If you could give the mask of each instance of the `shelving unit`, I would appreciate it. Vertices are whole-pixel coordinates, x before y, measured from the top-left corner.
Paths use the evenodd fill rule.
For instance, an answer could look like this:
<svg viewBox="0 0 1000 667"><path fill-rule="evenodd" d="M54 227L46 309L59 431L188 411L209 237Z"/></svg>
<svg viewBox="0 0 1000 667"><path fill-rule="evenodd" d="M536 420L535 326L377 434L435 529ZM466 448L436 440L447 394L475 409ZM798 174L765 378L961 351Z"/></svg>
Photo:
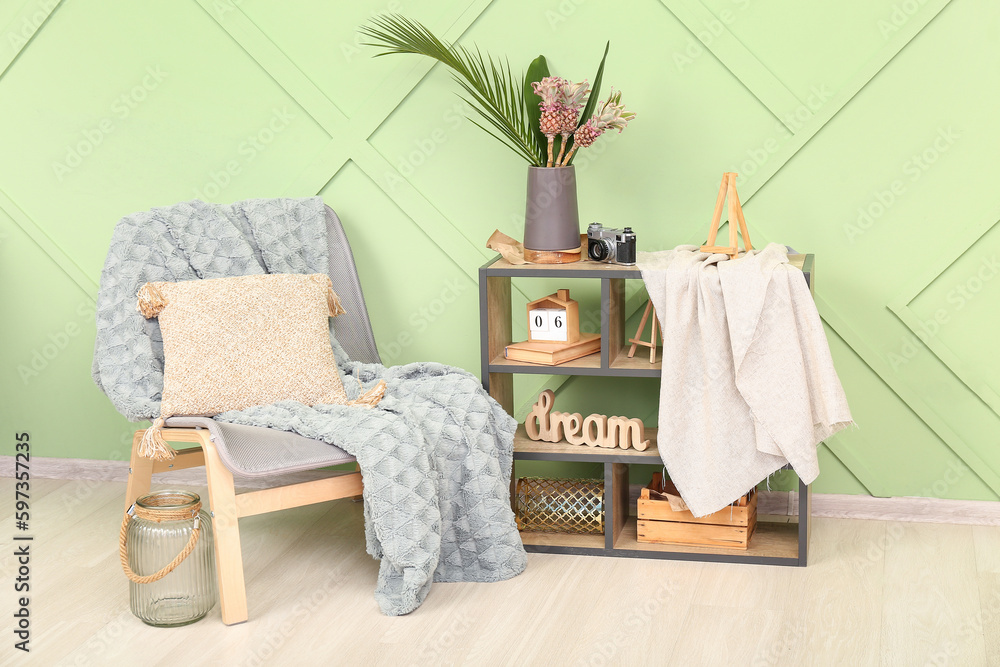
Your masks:
<svg viewBox="0 0 1000 667"><path fill-rule="evenodd" d="M661 362L650 364L646 355L627 356L625 325L625 279L642 279L638 268L585 261L559 265L512 265L499 256L479 269L482 379L485 389L512 415L514 410L513 375L520 374L574 375L609 377L660 377ZM605 493L605 535L586 535L522 532L521 537L527 551L551 553L803 566L807 563L811 489L800 481L798 522L760 521L747 550L639 543L636 538L636 519L630 515L628 476L629 464L662 464L656 444L656 429L646 429L651 446L645 451L597 448L531 441L520 426L514 441L515 470L512 476L512 498L517 461L531 460L599 462L604 465ZM551 366L507 361L503 350L512 340L511 278L522 278L588 278L601 280L601 324L602 346L600 352L561 365ZM812 291L814 255L789 255L789 262L801 269Z"/></svg>

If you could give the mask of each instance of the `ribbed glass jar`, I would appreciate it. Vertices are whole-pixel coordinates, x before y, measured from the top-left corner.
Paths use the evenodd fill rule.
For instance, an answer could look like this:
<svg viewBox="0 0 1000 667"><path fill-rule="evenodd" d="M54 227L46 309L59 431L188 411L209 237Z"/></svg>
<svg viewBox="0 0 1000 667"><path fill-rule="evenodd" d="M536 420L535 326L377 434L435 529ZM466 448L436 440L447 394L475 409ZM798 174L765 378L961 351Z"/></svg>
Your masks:
<svg viewBox="0 0 1000 667"><path fill-rule="evenodd" d="M129 582L131 609L134 615L149 625L160 627L173 627L192 623L204 617L213 607L217 597L212 526L209 514L202 510L197 512L200 534L192 551L176 568L157 581L146 583ZM190 492L170 490L148 494L136 500L136 514L129 523L126 536L126 547L129 566L135 574L142 576L151 575L166 566L186 548L195 526L195 508L200 502L199 495ZM156 520L158 514L168 514L174 517L187 510L191 518L179 519L173 518Z"/></svg>

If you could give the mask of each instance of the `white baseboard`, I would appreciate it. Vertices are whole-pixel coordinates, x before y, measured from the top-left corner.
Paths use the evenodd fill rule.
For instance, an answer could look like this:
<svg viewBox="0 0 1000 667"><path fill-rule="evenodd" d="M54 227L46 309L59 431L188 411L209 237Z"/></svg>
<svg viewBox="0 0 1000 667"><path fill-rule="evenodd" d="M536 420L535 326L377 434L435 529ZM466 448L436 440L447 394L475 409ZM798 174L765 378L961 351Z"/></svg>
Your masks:
<svg viewBox="0 0 1000 667"><path fill-rule="evenodd" d="M812 493L811 516L818 517L935 523L1000 526L1000 502L917 497L898 497L882 498L859 495ZM799 492L758 491L758 514L798 516ZM630 505L634 505L642 486L630 485Z"/></svg>
<svg viewBox="0 0 1000 667"><path fill-rule="evenodd" d="M32 479L50 479L83 480L115 482L127 483L129 467L128 461L113 461L67 458L35 457L30 460L30 473ZM329 477L331 473L320 470L291 473L278 477L262 479L234 476L236 489L260 489ZM153 474L153 483L181 486L207 487L206 473L204 467L196 467L176 471ZM0 477L13 477L15 465L13 456L0 456Z"/></svg>

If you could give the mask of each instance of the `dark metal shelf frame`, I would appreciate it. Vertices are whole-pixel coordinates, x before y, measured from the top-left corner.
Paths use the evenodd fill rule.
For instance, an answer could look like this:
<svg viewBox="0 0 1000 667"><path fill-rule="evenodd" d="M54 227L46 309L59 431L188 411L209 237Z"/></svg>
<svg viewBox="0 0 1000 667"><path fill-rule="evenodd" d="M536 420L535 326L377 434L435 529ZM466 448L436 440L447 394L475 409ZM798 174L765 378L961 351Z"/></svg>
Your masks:
<svg viewBox="0 0 1000 667"><path fill-rule="evenodd" d="M511 265L498 256L479 268L481 356L483 386L513 415L513 374L577 375L609 377L660 377L660 367L629 362L628 368L614 365L624 352L624 280L642 278L637 268L584 261L565 265ZM523 534L526 551L545 553L795 566L805 566L807 562L810 528L811 487L799 481L798 524L774 524L786 527L774 531L777 548L755 549L753 539L749 551L687 547L676 545L639 545L625 538L626 527L630 525L627 486L629 464L662 465L658 451L610 450L598 451L588 448L575 452L520 451L515 447L514 460L599 462L604 466L605 490L605 531L603 547L575 545L579 540L573 536ZM588 278L601 280L601 324L602 344L599 363L592 359L555 366L504 363L502 355L503 347L512 341L511 278ZM801 268L810 290L814 289L814 254L789 256L790 262ZM760 527L754 539L762 540ZM794 529L794 544L790 542Z"/></svg>

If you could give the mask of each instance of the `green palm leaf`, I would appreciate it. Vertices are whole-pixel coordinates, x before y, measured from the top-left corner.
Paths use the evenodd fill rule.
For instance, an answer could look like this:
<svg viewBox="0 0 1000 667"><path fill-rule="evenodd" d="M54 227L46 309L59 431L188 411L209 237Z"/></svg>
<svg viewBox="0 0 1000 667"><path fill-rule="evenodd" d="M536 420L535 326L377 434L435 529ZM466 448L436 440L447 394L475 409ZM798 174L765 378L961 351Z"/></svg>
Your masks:
<svg viewBox="0 0 1000 667"><path fill-rule="evenodd" d="M592 86L588 100L579 118L578 127L582 126L593 114L600 96L600 89L602 84L604 68L610 45L610 41L608 41ZM574 140L571 138L567 145L567 148L572 148ZM572 164L573 159L575 159L575 154L567 163Z"/></svg>
<svg viewBox="0 0 1000 667"><path fill-rule="evenodd" d="M435 59L452 69L454 77L467 95L464 99L480 115L482 123L469 119L533 165L542 166L546 163L546 148L540 145L529 123L523 90L524 78L515 79L507 61L499 62L490 57L484 57L478 50L472 51L461 46L447 45L421 24L399 15L386 15L373 18L370 24L360 28L359 32L371 40L365 45L385 48L378 56L396 53L408 53L424 55Z"/></svg>

